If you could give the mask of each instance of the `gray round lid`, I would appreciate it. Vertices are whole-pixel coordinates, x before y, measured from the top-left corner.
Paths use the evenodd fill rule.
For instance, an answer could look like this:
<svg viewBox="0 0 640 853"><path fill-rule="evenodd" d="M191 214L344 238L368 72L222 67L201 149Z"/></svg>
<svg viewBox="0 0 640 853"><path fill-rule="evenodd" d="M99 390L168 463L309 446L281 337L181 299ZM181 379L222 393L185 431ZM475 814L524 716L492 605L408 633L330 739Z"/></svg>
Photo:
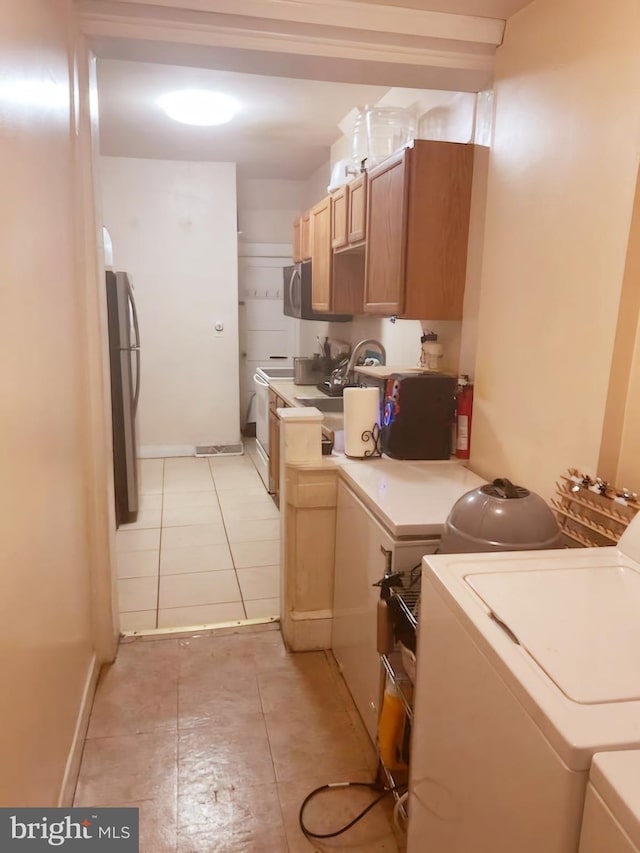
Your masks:
<svg viewBox="0 0 640 853"><path fill-rule="evenodd" d="M441 553L483 552L505 550L532 550L562 547L561 533L553 512L541 497L520 486L515 486L507 480L499 479L466 493L453 506L445 523L440 549Z"/></svg>

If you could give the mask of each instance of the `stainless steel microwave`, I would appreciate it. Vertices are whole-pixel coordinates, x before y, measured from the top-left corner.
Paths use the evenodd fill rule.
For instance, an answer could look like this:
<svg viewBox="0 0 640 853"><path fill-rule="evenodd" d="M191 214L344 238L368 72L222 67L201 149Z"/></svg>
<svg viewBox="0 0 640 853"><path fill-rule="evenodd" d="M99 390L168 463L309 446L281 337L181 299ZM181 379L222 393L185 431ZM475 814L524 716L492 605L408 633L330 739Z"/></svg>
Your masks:
<svg viewBox="0 0 640 853"><path fill-rule="evenodd" d="M283 302L284 315L292 317L309 320L320 320L334 322L346 322L352 319L351 315L332 314L314 311L312 307L312 263L308 261L291 266L285 267L283 271L284 283L283 291L284 295Z"/></svg>

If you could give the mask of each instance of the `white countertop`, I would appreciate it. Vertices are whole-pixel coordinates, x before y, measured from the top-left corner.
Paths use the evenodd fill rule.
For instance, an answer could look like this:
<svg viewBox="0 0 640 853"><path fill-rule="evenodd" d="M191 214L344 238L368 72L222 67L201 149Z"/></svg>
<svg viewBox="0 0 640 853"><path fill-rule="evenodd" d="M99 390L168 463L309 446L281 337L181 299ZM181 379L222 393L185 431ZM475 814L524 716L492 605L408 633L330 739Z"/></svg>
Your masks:
<svg viewBox="0 0 640 853"><path fill-rule="evenodd" d="M458 498L468 491L487 482L469 471L461 460L423 461L396 460L385 457L369 460L351 459L334 452L332 456L323 458L323 463L338 464L341 476L395 538L439 536L451 508ZM316 386L296 385L293 380L280 378L269 381L273 390L291 406L302 406L295 398L299 396L327 398ZM343 429L343 413L323 413L323 427L334 431ZM383 370L386 368L368 368L368 370Z"/></svg>
<svg viewBox="0 0 640 853"><path fill-rule="evenodd" d="M316 397L320 399L328 397L314 385L303 385L295 384L293 378L278 378L269 380L270 387L291 406L301 406L302 404L297 401L295 397Z"/></svg>
<svg viewBox="0 0 640 853"><path fill-rule="evenodd" d="M328 396L321 391L314 385L297 385L292 378L279 378L269 380L269 384L273 391L277 394L286 402L288 406L297 407L304 406L295 397L300 397L324 399L329 399ZM332 432L338 431L344 429L344 417L342 412L323 412L323 427Z"/></svg>
<svg viewBox="0 0 640 853"><path fill-rule="evenodd" d="M394 365L370 366L358 365L354 367L354 372L358 373L366 377L381 379L387 378L394 373L416 373L435 372L422 367L412 366L392 366Z"/></svg>
<svg viewBox="0 0 640 853"><path fill-rule="evenodd" d="M452 505L465 493L487 482L465 468L461 461L454 460L434 461L409 461L395 460L384 457L372 460L345 460L339 474L395 537L439 536Z"/></svg>

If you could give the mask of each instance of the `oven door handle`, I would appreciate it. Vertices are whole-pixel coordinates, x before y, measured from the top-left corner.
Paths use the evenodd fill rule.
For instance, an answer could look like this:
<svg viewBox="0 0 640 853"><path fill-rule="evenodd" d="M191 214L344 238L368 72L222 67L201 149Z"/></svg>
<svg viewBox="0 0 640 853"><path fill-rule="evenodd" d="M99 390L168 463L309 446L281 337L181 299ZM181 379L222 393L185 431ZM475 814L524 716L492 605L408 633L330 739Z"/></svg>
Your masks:
<svg viewBox="0 0 640 853"><path fill-rule="evenodd" d="M269 387L269 383L256 373L253 377L254 382L257 384L267 388Z"/></svg>

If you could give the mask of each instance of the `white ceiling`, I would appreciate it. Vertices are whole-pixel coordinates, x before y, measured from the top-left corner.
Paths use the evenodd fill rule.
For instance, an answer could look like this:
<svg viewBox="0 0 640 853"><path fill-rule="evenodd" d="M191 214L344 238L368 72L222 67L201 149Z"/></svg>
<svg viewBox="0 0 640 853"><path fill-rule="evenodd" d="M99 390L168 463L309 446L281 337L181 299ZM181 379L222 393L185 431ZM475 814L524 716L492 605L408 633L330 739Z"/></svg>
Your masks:
<svg viewBox="0 0 640 853"><path fill-rule="evenodd" d="M505 19L529 3L525 0L336 0L328 4L350 12L342 33L337 20L327 13L326 26L311 26L302 13L326 14L318 0L307 0L291 7L299 13L295 21L283 20L279 0L269 0L257 9L260 14L273 13L274 19L259 20L254 0L236 0L246 17L218 13L208 0L123 0L107 0L108 11L125 29L133 15L135 37L109 35L109 14L103 22L93 0L84 0L91 32L92 22L104 43L94 36L92 47L97 52L102 154L106 155L180 160L237 162L240 177L305 179L328 160L330 145L341 135L337 124L356 106L377 102L392 87L477 91L490 83L494 45L477 18ZM208 88L231 94L243 104L240 114L228 125L207 128L182 125L169 119L155 103L164 92L182 88ZM421 18L421 11L409 15L392 12L393 20L399 19L397 32L387 34L382 6L449 13L445 35L437 29L440 18ZM368 21L367 31L353 30L353 22ZM157 24L149 30L146 14ZM191 7L209 11L193 12Z"/></svg>
<svg viewBox="0 0 640 853"><path fill-rule="evenodd" d="M198 161L233 161L237 164L240 177L305 179L328 160L330 145L342 134L337 124L353 107L378 101L388 89L382 87L313 81L146 63L103 59L98 61L98 85L100 120L100 146L102 155ZM206 87L232 95L242 103L242 110L230 124L214 127L197 127L181 124L170 119L155 103L160 94L176 89Z"/></svg>

